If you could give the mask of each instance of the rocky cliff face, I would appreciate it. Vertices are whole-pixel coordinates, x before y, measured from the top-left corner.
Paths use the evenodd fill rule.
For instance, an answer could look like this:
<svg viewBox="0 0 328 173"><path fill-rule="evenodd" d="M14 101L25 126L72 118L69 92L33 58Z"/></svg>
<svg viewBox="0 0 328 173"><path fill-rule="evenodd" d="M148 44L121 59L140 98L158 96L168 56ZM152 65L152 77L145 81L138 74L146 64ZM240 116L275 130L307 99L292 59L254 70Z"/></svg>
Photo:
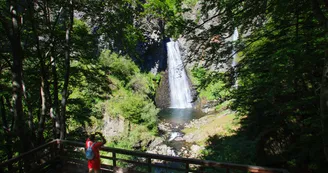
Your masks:
<svg viewBox="0 0 328 173"><path fill-rule="evenodd" d="M170 93L169 84L168 75L168 71L164 71L166 72L162 72L160 84L157 90L155 99L156 105L157 107L162 108L168 108L170 105Z"/></svg>
<svg viewBox="0 0 328 173"><path fill-rule="evenodd" d="M139 26L139 28L144 31L143 36L144 34L145 39L143 42L139 42L137 46L137 51L140 57L140 59L136 59L136 61L140 66L143 71L149 71L153 73L154 74L156 74L166 69L166 60L167 62L166 53L166 46L165 48L166 41L164 38L164 26L162 21L158 19L154 18L150 16L146 16L146 17L139 21L138 20Z"/></svg>
<svg viewBox="0 0 328 173"><path fill-rule="evenodd" d="M103 121L104 125L103 126L102 132L107 139L112 138L110 137L118 136L124 132L125 123L124 119L120 118L121 117L116 117L104 116Z"/></svg>
<svg viewBox="0 0 328 173"><path fill-rule="evenodd" d="M163 40L157 40L156 42L148 43L142 43L144 48L142 55L141 54L143 61L141 64L141 69L145 71L149 71L154 74L160 73L160 72L164 71L167 67L167 59L166 52L165 41Z"/></svg>

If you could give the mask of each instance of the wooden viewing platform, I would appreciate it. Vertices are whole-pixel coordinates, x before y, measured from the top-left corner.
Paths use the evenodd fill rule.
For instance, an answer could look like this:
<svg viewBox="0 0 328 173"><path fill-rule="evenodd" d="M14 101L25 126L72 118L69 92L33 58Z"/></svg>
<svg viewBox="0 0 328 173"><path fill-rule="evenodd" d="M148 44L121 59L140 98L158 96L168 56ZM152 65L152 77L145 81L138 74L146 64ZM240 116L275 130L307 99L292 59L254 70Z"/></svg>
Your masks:
<svg viewBox="0 0 328 173"><path fill-rule="evenodd" d="M202 173L206 172L211 173L221 172L232 173L288 173L287 170L245 165L210 161L169 156L153 154L108 147L101 147L102 168L102 172L128 172L137 173L142 172L146 173L157 172L182 172L186 173L193 172ZM87 173L87 162L85 158L84 151L85 143L80 142L57 139L29 151L7 161L0 163L0 172L9 173L17 172L22 173L33 173L38 172L53 173L57 172L68 173Z"/></svg>

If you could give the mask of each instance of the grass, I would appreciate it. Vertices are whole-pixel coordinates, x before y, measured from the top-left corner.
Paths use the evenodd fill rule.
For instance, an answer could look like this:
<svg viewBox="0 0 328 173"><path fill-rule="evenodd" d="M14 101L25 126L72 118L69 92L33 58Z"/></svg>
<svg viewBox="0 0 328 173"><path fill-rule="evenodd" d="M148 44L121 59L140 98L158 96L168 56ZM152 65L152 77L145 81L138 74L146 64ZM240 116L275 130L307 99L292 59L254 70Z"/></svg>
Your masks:
<svg viewBox="0 0 328 173"><path fill-rule="evenodd" d="M230 111L231 110L224 110L219 113L220 114L209 115L205 117L203 117L203 119L205 123L198 125L193 125L192 127L183 129L182 131L187 135L193 134L194 135L193 140L199 145L204 145L207 140L209 137L217 135L222 136L229 136L234 135L234 131L239 128L238 121L235 113Z"/></svg>
<svg viewBox="0 0 328 173"><path fill-rule="evenodd" d="M228 109L228 108L231 103L231 101L226 101L222 103L218 105L217 105L215 109L217 110L215 111L220 111L218 112L223 111L227 109Z"/></svg>

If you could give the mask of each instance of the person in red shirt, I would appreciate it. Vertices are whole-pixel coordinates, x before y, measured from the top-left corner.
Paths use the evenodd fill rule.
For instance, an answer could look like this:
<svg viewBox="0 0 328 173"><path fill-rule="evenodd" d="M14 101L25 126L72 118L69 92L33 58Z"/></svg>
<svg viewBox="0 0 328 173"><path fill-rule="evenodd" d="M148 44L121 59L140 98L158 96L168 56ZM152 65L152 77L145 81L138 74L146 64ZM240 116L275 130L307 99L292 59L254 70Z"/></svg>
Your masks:
<svg viewBox="0 0 328 173"><path fill-rule="evenodd" d="M92 149L94 153L94 158L92 160L88 160L88 165L89 173L93 173L92 172L96 173L100 173L100 164L101 164L100 160L100 156L99 151L101 146L103 146L106 142L105 138L104 137L100 132L96 132L95 134L91 134L87 140L86 141L86 148L89 148L87 147L92 146ZM95 138L97 134L101 137L102 141L103 142L95 142ZM92 144L95 143L94 145Z"/></svg>

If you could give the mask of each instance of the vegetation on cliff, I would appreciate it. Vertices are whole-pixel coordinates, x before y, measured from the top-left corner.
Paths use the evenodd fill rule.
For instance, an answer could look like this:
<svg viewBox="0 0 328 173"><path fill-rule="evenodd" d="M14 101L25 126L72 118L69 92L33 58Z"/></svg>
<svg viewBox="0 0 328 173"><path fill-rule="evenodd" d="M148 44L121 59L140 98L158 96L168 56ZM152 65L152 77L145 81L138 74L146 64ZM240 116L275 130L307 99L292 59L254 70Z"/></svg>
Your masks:
<svg viewBox="0 0 328 173"><path fill-rule="evenodd" d="M232 102L231 109L237 111L240 116L245 117L240 120L241 126L233 136L228 137L220 136L210 139L212 151L203 158L220 160L224 158L230 161L249 163L238 159L250 155L240 150L243 146L248 147L249 141L253 142L255 147L250 147L244 151L255 154L247 159L253 163L265 166L285 167L292 172L327 172L327 142L328 137L327 129L328 125L327 120L327 63L327 4L320 0L306 1L275 1L247 0L242 2L237 0L223 1L210 0L202 2L201 21L189 21L187 29L188 38L194 42L190 49L195 51L190 58L196 62L200 62L210 68L219 67L223 64L231 64L233 57L232 51L240 52L241 58L235 67L226 68L224 75L217 73L206 79L206 83L220 79L224 81L225 87L230 88L229 97ZM230 41L236 27L239 32L239 37L237 41ZM238 80L238 87L233 87L235 80ZM211 25L207 24L213 21L219 21ZM221 151L226 149L227 153ZM230 147L225 147L228 143Z"/></svg>

